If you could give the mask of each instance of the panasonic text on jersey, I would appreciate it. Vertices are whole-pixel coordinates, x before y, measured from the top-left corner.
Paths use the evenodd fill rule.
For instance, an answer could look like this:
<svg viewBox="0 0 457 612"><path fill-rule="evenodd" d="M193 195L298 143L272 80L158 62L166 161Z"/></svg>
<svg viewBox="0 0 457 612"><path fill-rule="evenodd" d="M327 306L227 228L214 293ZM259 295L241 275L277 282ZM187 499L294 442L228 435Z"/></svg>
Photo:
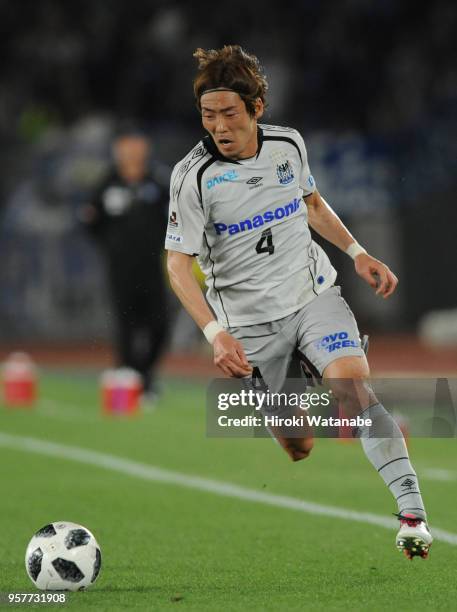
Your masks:
<svg viewBox="0 0 457 612"><path fill-rule="evenodd" d="M289 216L297 212L300 206L300 198L293 198L295 199L283 206L279 206L274 210L270 210L266 211L262 214L256 215L254 217L241 220L237 223L231 224L228 225L222 222L215 222L214 225L217 235L221 235L228 231L228 234L232 235L241 232L253 230L266 224Z"/></svg>

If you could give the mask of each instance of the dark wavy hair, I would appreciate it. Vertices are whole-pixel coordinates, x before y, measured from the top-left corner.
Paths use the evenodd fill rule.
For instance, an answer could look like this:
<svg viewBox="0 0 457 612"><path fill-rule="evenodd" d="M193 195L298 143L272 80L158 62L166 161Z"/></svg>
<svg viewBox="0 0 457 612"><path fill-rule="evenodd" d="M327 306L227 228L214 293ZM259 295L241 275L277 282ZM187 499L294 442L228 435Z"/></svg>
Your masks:
<svg viewBox="0 0 457 612"><path fill-rule="evenodd" d="M214 50L205 50L199 47L193 55L198 60L198 71L193 83L194 93L198 110L201 112L200 97L208 90L219 88L226 88L237 92L245 103L248 113L252 116L255 112L255 102L259 97L265 105L265 97L268 87L268 83L258 59L255 55L249 54L238 45L226 45L222 49Z"/></svg>

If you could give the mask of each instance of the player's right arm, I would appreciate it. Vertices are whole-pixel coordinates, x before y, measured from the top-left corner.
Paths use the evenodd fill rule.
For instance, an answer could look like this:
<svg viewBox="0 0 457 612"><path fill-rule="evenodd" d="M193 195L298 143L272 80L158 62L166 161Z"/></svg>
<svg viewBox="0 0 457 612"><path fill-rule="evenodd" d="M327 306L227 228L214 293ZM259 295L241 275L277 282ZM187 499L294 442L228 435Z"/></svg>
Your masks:
<svg viewBox="0 0 457 612"><path fill-rule="evenodd" d="M167 258L167 267L170 283L173 290L184 307L199 327L203 330L207 324L214 320L214 316L211 311L205 300L197 280L194 275L192 270L193 262L193 256L176 251L169 250Z"/></svg>
<svg viewBox="0 0 457 612"><path fill-rule="evenodd" d="M212 344L214 353L214 363L227 375L233 377L241 377L249 375L252 369L248 362L242 344L218 325L205 299L192 270L193 257L201 251L205 227L205 215L198 186L199 175L198 170L205 158L204 151L200 146L200 156L195 148L184 161L176 165L173 171L170 183L170 196L169 225L164 246L168 251L167 267L171 286L181 303ZM205 329L210 322L213 330L211 334Z"/></svg>
<svg viewBox="0 0 457 612"><path fill-rule="evenodd" d="M200 328L204 330L207 325L215 320L213 315L205 300L199 285L192 271L193 257L184 253L168 250L167 267L171 286L184 307ZM221 329L215 336L213 341L214 363L227 375L233 377L243 377L248 375L253 371L248 362L241 343L227 332Z"/></svg>

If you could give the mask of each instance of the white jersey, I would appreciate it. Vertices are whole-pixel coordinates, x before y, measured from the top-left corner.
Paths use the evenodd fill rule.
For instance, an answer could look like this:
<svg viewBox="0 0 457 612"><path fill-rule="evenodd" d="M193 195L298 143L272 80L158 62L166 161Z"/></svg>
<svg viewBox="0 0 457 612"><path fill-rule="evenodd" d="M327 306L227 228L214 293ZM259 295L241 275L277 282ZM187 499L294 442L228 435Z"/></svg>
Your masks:
<svg viewBox="0 0 457 612"><path fill-rule="evenodd" d="M166 249L198 256L198 262L206 278L207 298L220 324L226 327L249 325L277 320L297 311L334 283L336 272L323 250L312 240L307 221L307 209L302 197L312 193L317 188L309 169L304 141L296 130L277 126L258 125L259 148L255 157L236 161L225 158L217 149L211 137L207 136L174 168L171 178L169 220L165 244Z"/></svg>

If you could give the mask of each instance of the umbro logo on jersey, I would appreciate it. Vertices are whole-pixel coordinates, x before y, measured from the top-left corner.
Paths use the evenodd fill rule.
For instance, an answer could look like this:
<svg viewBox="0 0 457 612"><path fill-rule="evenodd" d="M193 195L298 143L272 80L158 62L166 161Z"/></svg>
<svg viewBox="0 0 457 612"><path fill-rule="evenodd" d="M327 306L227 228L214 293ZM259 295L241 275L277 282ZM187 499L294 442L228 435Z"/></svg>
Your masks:
<svg viewBox="0 0 457 612"><path fill-rule="evenodd" d="M246 181L247 185L248 184L254 185L258 183L262 180L263 177L253 177Z"/></svg>
<svg viewBox="0 0 457 612"><path fill-rule="evenodd" d="M192 155L192 159L194 159L197 157L202 156L205 152L206 151L203 147L199 147L194 151Z"/></svg>
<svg viewBox="0 0 457 612"><path fill-rule="evenodd" d="M407 478L401 483L401 487L403 487L406 489L404 490L409 490L413 488L415 485L415 481L409 478Z"/></svg>

